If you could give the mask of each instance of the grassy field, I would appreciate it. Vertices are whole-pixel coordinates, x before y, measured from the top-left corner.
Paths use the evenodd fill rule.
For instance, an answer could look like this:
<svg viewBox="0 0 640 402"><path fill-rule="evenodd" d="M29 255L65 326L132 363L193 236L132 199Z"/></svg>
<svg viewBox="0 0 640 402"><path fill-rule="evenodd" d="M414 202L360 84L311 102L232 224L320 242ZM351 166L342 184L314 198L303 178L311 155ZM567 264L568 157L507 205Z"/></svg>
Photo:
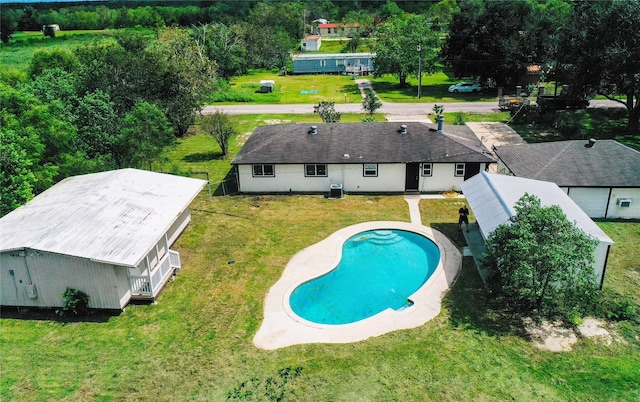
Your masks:
<svg viewBox="0 0 640 402"><path fill-rule="evenodd" d="M210 98L210 102L223 104L240 102L294 104L315 104L321 101L330 101L338 103L361 103L361 96L356 84L351 77L338 75L294 75L282 76L276 71L250 71L247 75L232 78L228 85L222 87ZM390 75L378 77L364 77L370 80L380 99L387 102L400 103L412 103L496 101L496 96L492 93L469 94L465 93L454 94L448 92L447 88L452 84L461 81L449 77L443 71L432 75L423 77L421 98L417 99L417 78L408 78L406 87L399 86L397 78ZM260 80L274 80L276 84L273 93L260 93ZM303 94L302 91L314 91L318 94Z"/></svg>
<svg viewBox="0 0 640 402"><path fill-rule="evenodd" d="M320 49L316 52L305 52L308 53L347 53L347 46L350 40L347 38L338 38L334 39L322 39ZM370 40L368 39L361 39L358 47L357 52L371 52L372 50L369 44Z"/></svg>
<svg viewBox="0 0 640 402"><path fill-rule="evenodd" d="M0 399L21 401L225 400L229 394L239 397L251 390L255 394L246 400L266 400L283 391L283 400L316 401L446 401L479 400L577 401L628 401L640 399L640 331L638 319L612 324L625 340L608 345L581 339L572 352L556 353L537 350L523 334L520 318L505 310L505 306L485 293L472 259L465 257L461 275L445 299L441 315L417 329L398 331L357 343L299 345L273 351L255 349L251 341L261 323L264 296L279 277L292 255L347 225L372 220L409 221L409 210L402 196L349 196L340 200L328 200L321 196L244 196L210 197L204 192L192 203L192 222L173 248L180 252L183 267L175 280L169 283L156 304L131 305L119 315L94 314L87 320L69 320L43 313L21 314L5 310L0 325ZM610 257L604 290L613 297L629 297L639 304L640 223L602 222L601 226L616 242ZM195 129L170 155L170 164L180 171L203 170L210 172L212 181L221 180L229 170L229 161L253 127L275 116L234 116L241 133L231 144L231 156L221 160L219 147ZM458 200L423 200L420 205L423 222L454 237ZM308 117L277 116L281 121Z"/></svg>
<svg viewBox="0 0 640 402"><path fill-rule="evenodd" d="M401 103L426 103L441 102L445 103L452 102L496 101L497 101L495 90L484 91L479 93L460 93L456 94L448 92L448 87L463 80L453 77L447 70L443 70L432 75L423 75L422 82L421 98L417 99L418 80L416 76L407 78L407 86L401 87L397 78L391 75L386 75L379 77L371 77L370 79L375 90L383 101Z"/></svg>
<svg viewBox="0 0 640 402"><path fill-rule="evenodd" d="M362 99L358 88L352 77L337 75L292 75L282 76L276 71L250 71L247 75L232 78L228 85L222 87L210 98L210 102L231 103L241 102L262 103L298 104L316 104L323 100L338 103L361 103ZM274 91L270 93L260 93L260 80L275 80L275 86ZM300 91L315 91L318 93L310 93L304 94Z"/></svg>
<svg viewBox="0 0 640 402"><path fill-rule="evenodd" d="M294 104L316 104L322 101L330 101L338 103L361 103L361 97L356 84L351 77L336 75L296 75L280 76L277 71L251 71L245 76L235 77L227 84L221 83L219 87L209 98L209 102L222 104L240 102ZM418 78L408 78L406 87L399 87L397 78L390 75L378 77L365 77L371 80L381 100L389 102L406 102L417 103L477 101L496 101L495 93L491 92L476 94L450 94L447 90L448 86L461 80L449 76L446 70L432 75L423 75L421 100L417 98ZM39 49L50 49L56 47L71 49L96 41L113 40L114 29L101 31L60 31L55 38L46 38L39 32L17 32L9 44L0 44L0 55L2 62L2 68L15 68L21 70L26 70L34 52ZM322 42L321 53L340 53L346 44L347 40L330 40ZM259 84L260 80L276 80L276 86L274 92L265 94L261 93ZM367 41L363 41L358 51L369 51ZM145 35L152 36L154 31L150 29L140 29ZM304 94L300 91L318 91L314 94Z"/></svg>
<svg viewBox="0 0 640 402"><path fill-rule="evenodd" d="M67 31L58 31L55 38L44 37L41 32L18 32L13 35L9 44L0 43L0 54L2 62L2 68L15 68L21 70L26 70L34 52L41 49L51 49L57 47L71 50L76 47L86 45L96 41L100 41L113 40L114 30L90 31L83 30ZM141 29L141 32L149 36L153 34L153 30L149 29Z"/></svg>

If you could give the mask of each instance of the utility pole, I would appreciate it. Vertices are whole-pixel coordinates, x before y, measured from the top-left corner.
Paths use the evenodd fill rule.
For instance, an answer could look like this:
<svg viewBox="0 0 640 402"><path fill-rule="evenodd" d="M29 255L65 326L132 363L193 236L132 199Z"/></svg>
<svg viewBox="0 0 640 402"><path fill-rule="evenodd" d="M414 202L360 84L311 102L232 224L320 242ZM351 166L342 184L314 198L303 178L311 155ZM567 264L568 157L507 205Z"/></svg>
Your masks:
<svg viewBox="0 0 640 402"><path fill-rule="evenodd" d="M422 53L422 37L417 47L417 50L419 54L418 78L418 89L417 96L419 100L421 97L421 83L422 73L421 69Z"/></svg>

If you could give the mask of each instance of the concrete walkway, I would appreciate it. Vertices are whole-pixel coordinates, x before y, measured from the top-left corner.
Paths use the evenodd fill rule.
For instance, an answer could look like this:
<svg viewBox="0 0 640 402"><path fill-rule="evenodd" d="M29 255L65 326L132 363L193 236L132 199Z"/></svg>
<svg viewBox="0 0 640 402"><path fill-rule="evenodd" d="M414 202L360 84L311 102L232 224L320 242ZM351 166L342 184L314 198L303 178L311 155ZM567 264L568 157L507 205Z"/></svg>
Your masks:
<svg viewBox="0 0 640 402"><path fill-rule="evenodd" d="M526 143L519 134L505 123L497 122L470 122L465 124L473 131L476 136L485 147L495 158L494 146L496 147L506 145L526 144ZM497 164L491 164L488 170L496 174L497 170Z"/></svg>

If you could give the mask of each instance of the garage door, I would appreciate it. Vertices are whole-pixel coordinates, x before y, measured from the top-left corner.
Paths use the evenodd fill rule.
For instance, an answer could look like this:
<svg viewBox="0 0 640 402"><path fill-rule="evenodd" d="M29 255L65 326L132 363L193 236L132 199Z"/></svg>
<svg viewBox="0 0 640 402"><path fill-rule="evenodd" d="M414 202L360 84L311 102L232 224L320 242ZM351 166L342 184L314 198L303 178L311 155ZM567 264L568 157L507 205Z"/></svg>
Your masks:
<svg viewBox="0 0 640 402"><path fill-rule="evenodd" d="M592 218L604 218L605 216L606 208L609 195L609 188L570 188L568 194L571 199L578 204L587 215Z"/></svg>

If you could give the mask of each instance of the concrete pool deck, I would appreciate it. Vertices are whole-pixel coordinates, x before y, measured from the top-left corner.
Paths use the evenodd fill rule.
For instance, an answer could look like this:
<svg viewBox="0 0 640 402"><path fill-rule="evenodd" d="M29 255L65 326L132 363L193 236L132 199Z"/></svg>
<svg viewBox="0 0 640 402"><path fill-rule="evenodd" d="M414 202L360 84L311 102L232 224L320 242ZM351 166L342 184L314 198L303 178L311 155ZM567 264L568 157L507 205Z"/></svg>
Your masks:
<svg viewBox="0 0 640 402"><path fill-rule="evenodd" d="M438 231L423 225L417 220L420 214L415 212L420 196L406 197L409 207L412 222L381 221L360 223L339 230L323 240L299 252L289 261L281 277L269 291L265 299L264 320L254 339L254 345L263 349L271 350L298 344L317 343L342 343L355 342L397 330L413 328L420 326L437 316L440 312L442 299L459 274L463 257L457 247L444 235ZM297 286L332 270L340 262L343 243L357 233L378 229L396 229L416 232L433 240L440 249L441 259L436 271L420 289L410 297L414 304L404 309L398 310L388 309L372 317L354 323L339 325L327 325L310 322L301 318L291 311L288 300L291 293Z"/></svg>

